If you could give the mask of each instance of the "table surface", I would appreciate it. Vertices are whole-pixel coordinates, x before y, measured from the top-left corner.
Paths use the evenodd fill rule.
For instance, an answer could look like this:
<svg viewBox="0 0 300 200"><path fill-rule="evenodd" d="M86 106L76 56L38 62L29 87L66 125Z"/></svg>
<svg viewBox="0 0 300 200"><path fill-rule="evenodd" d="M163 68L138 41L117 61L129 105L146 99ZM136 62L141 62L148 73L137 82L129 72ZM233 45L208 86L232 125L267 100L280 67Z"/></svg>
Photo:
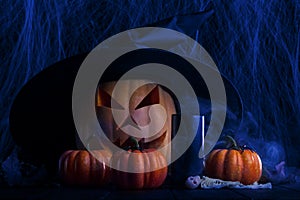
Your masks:
<svg viewBox="0 0 300 200"><path fill-rule="evenodd" d="M131 191L125 190L119 190L115 188L85 188L61 186L25 187L12 187L0 188L0 199L73 199L71 200L80 199L91 199L95 200L102 199L128 199L132 200L137 199L141 199L145 200L150 199L300 199L300 183L295 183L293 184L289 184L273 185L273 189L261 189L257 190L245 189L228 189L224 188L220 189L195 189L193 190L183 189L165 186L159 189Z"/></svg>

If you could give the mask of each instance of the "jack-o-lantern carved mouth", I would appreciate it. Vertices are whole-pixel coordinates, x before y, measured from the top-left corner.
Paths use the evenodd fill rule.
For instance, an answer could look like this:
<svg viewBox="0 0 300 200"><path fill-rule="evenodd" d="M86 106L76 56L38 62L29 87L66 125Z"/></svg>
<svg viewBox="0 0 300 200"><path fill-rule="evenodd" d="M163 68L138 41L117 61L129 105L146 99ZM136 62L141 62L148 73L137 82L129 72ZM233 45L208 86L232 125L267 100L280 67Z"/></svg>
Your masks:
<svg viewBox="0 0 300 200"><path fill-rule="evenodd" d="M167 136L167 131L165 131L161 136L149 142L145 142L144 139L139 139L139 146L145 149L152 148L156 148L156 149L164 147L162 145ZM118 139L113 143L116 145L121 147L122 148L126 148L130 146L134 146L135 145L129 137L126 141L121 144L121 143L120 139Z"/></svg>

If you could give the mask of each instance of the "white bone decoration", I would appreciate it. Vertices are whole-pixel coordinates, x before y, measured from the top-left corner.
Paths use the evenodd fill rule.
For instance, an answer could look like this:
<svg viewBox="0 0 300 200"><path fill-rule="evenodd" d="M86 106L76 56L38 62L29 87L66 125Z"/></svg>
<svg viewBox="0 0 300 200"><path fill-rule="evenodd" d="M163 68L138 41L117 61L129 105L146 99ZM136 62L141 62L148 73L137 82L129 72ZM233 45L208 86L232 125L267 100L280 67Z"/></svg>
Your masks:
<svg viewBox="0 0 300 200"><path fill-rule="evenodd" d="M200 183L201 179L200 176L192 176L188 177L185 183L185 186L190 189L194 189L198 187Z"/></svg>
<svg viewBox="0 0 300 200"><path fill-rule="evenodd" d="M270 183L263 184L259 184L256 182L251 185L245 185L237 181L225 181L218 179L211 178L204 176L201 179L200 176L191 176L186 179L185 186L189 189L194 189L198 187L200 184L200 188L205 189L217 189L225 187L231 188L244 189L272 189L272 184Z"/></svg>

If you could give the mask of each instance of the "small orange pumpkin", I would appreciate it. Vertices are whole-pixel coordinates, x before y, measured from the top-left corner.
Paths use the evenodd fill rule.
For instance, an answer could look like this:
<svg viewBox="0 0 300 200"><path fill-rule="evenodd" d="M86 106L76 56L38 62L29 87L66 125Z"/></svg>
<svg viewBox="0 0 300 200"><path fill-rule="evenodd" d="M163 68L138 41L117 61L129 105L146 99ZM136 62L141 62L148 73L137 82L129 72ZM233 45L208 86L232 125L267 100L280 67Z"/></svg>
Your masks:
<svg viewBox="0 0 300 200"><path fill-rule="evenodd" d="M61 156L59 160L59 174L63 182L70 185L83 185L87 186L94 185L101 186L109 183L111 175L111 169L105 164L110 162L111 154L104 150L95 150L91 153L86 150L71 150L64 152Z"/></svg>
<svg viewBox="0 0 300 200"><path fill-rule="evenodd" d="M112 157L112 165L118 168L113 170L113 179L117 186L123 189L135 189L156 188L162 185L165 180L168 171L166 158L163 154L158 151L154 149L140 149L138 143L134 138L136 147L130 149L127 151L122 151L115 153ZM133 168L143 172L137 173L126 172L127 169L133 169ZM157 169L150 172L149 169Z"/></svg>
<svg viewBox="0 0 300 200"><path fill-rule="evenodd" d="M258 154L252 150L243 148L242 147L238 147L235 141L231 136L226 136L233 142L233 147L230 149L217 149L212 151L208 156L205 162L205 167L204 172L208 177L215 178L227 181L238 181L246 185L252 184L260 179L262 172L262 163L260 158Z"/></svg>

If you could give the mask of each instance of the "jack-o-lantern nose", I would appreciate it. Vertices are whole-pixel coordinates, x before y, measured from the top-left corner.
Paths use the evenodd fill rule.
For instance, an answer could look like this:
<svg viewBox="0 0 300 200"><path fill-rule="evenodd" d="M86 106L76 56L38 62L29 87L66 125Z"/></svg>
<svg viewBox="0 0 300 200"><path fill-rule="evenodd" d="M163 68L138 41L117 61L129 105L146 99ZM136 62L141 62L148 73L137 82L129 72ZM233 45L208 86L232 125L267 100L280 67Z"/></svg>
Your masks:
<svg viewBox="0 0 300 200"><path fill-rule="evenodd" d="M122 128L129 125L130 126L132 126L140 130L141 130L138 125L138 123L134 120L135 119L130 116L129 116L122 122L124 123L120 124L119 128Z"/></svg>

